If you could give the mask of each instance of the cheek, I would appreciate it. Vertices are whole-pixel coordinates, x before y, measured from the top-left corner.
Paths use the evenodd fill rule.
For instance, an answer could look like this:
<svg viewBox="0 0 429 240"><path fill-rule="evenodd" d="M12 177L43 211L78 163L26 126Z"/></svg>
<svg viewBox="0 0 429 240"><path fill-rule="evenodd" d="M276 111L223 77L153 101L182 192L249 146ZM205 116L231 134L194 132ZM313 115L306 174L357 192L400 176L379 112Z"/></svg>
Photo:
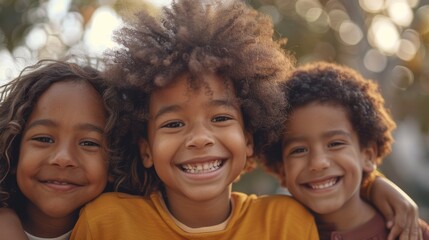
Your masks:
<svg viewBox="0 0 429 240"><path fill-rule="evenodd" d="M105 188L108 181L108 168L107 164L102 164L100 163L95 166L89 167L87 167L86 171L90 181L92 184L97 190L98 191L94 191L94 194L97 195L101 193L104 189Z"/></svg>
<svg viewBox="0 0 429 240"><path fill-rule="evenodd" d="M181 138L176 137L172 136L169 136L165 137L160 137L154 138L151 144L150 145L150 152L151 152L154 163L158 161L170 161L171 158L173 158L174 153L180 149L182 143Z"/></svg>
<svg viewBox="0 0 429 240"><path fill-rule="evenodd" d="M294 182L297 180L298 176L302 170L303 167L302 164L301 164L294 162L289 161L287 162L285 161L283 165L284 167L283 166L285 177L286 181L287 179L287 184L293 186Z"/></svg>
<svg viewBox="0 0 429 240"><path fill-rule="evenodd" d="M35 158L34 161L30 161L32 160L27 158L29 157L22 154L18 161L18 163L16 169L16 173L17 181L19 181L21 182L30 177L32 171L37 167L35 163L36 163Z"/></svg>

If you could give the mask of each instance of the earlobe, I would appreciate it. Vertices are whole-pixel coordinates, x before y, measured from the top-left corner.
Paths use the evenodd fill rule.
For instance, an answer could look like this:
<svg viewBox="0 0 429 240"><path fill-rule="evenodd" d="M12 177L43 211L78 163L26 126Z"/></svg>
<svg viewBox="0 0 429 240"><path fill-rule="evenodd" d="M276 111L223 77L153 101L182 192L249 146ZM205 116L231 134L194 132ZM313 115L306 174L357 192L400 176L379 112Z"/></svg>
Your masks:
<svg viewBox="0 0 429 240"><path fill-rule="evenodd" d="M139 146L140 156L144 167L147 168L151 168L153 165L153 161L149 145L146 139L140 139L139 142Z"/></svg>
<svg viewBox="0 0 429 240"><path fill-rule="evenodd" d="M364 149L363 164L363 171L369 173L374 171L377 167L376 163L377 153L377 148L375 144L371 144L370 146Z"/></svg>
<svg viewBox="0 0 429 240"><path fill-rule="evenodd" d="M375 169L376 171L376 164L372 161L368 159L366 160L365 160L363 169L365 173L366 172L369 173L374 171Z"/></svg>

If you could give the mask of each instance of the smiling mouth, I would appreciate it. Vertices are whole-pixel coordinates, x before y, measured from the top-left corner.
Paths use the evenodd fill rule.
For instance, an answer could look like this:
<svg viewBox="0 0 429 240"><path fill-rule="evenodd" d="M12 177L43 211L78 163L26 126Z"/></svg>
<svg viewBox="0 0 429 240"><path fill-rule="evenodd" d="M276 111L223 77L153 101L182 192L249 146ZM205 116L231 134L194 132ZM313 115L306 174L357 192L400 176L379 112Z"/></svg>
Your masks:
<svg viewBox="0 0 429 240"><path fill-rule="evenodd" d="M321 190L334 186L339 181L339 177L332 177L334 178L327 179L327 180L315 183L308 183L305 185L309 188L316 190Z"/></svg>
<svg viewBox="0 0 429 240"><path fill-rule="evenodd" d="M180 165L180 169L185 172L187 173L198 174L212 172L222 167L223 163L223 161L221 160L215 160L213 161L206 162L200 163L192 163L184 164Z"/></svg>
<svg viewBox="0 0 429 240"><path fill-rule="evenodd" d="M59 185L63 185L65 186L67 185L80 186L77 184L65 181L51 180L43 180L45 181L41 181L42 183L47 184Z"/></svg>

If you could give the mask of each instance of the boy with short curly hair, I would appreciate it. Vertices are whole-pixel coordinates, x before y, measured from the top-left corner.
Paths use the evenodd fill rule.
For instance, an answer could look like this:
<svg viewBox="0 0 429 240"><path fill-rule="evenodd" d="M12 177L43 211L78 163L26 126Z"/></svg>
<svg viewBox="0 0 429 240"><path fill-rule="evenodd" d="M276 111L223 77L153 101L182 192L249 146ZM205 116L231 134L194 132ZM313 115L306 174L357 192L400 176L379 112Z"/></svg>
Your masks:
<svg viewBox="0 0 429 240"><path fill-rule="evenodd" d="M390 153L393 140L392 133L396 126L389 112L384 105L384 100L375 82L365 79L353 69L339 65L321 62L305 65L295 70L287 80L281 84L289 105L285 113L288 117L286 122L282 139L267 152L264 165L278 176L294 197L314 212L319 222L319 232L321 239L387 239L388 233L383 218L374 207L360 197L361 185L375 178L375 170L385 156ZM423 236L427 238L428 228Z"/></svg>

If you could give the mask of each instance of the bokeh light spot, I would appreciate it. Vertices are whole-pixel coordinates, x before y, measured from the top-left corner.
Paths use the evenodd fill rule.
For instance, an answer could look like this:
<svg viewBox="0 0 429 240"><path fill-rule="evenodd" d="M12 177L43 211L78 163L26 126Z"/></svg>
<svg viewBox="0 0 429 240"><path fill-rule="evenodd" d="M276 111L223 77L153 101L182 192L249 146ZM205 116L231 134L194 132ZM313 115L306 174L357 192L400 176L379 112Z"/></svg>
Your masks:
<svg viewBox="0 0 429 240"><path fill-rule="evenodd" d="M390 55L396 53L399 43L399 35L398 30L389 18L381 15L377 15L373 20L370 27L368 37L369 42L375 47L382 51L384 53Z"/></svg>
<svg viewBox="0 0 429 240"><path fill-rule="evenodd" d="M82 37L83 33L83 18L79 13L75 12L71 12L66 15L62 22L61 26L60 37L63 43L69 46L71 46L79 42Z"/></svg>
<svg viewBox="0 0 429 240"><path fill-rule="evenodd" d="M91 54L97 55L101 55L107 48L112 48L116 46L116 43L113 41L112 36L113 31L119 27L121 23L121 19L112 8L105 6L98 8L94 13L88 25L88 28L84 36L84 42L88 48Z"/></svg>
<svg viewBox="0 0 429 240"><path fill-rule="evenodd" d="M49 0L47 7L48 16L51 21L56 22L60 21L63 17L65 17L69 9L71 4L71 0Z"/></svg>
<svg viewBox="0 0 429 240"><path fill-rule="evenodd" d="M320 17L323 11L323 9L316 7L318 8L312 8L308 10L305 16L306 21L309 22L313 22L317 21Z"/></svg>
<svg viewBox="0 0 429 240"><path fill-rule="evenodd" d="M387 65L387 57L379 52L377 49L369 49L371 50L367 51L364 57L363 61L365 68L371 71L376 73L384 71Z"/></svg>
<svg viewBox="0 0 429 240"><path fill-rule="evenodd" d="M413 13L408 3L404 0L393 0L395 1L390 1L390 2L387 8L388 13L391 19L397 24L401 26L409 26L411 23L413 19Z"/></svg>
<svg viewBox="0 0 429 240"><path fill-rule="evenodd" d="M355 45L359 43L362 39L363 38L363 34L361 30L358 25L352 22L353 21L345 20L340 26L339 31L340 39L347 45Z"/></svg>
<svg viewBox="0 0 429 240"><path fill-rule="evenodd" d="M384 8L384 0L359 0L359 5L360 3L361 8L368 12L372 13L376 13L382 11Z"/></svg>
<svg viewBox="0 0 429 240"><path fill-rule="evenodd" d="M349 20L349 16L348 15L345 11L337 9L333 9L335 10L330 11L328 15L329 15L329 24L331 28L337 31L339 31L339 29L341 25L345 20Z"/></svg>
<svg viewBox="0 0 429 240"><path fill-rule="evenodd" d="M25 40L26 45L31 49L33 50L37 50L45 46L46 45L47 37L47 33L43 26L37 26L30 30Z"/></svg>
<svg viewBox="0 0 429 240"><path fill-rule="evenodd" d="M409 61L413 59L417 52L417 49L415 45L411 41L406 39L401 39L403 40L400 40L399 48L396 54L399 58L405 61Z"/></svg>
<svg viewBox="0 0 429 240"><path fill-rule="evenodd" d="M282 16L277 8L278 7L276 7L272 5L264 5L259 8L259 11L264 13L270 16L274 24L275 24L279 23L282 19Z"/></svg>
<svg viewBox="0 0 429 240"><path fill-rule="evenodd" d="M296 11L302 18L307 19L307 14L310 9L317 8L322 9L322 7L318 1L310 0L298 0L295 5L295 9Z"/></svg>
<svg viewBox="0 0 429 240"><path fill-rule="evenodd" d="M406 67L398 65L392 69L392 70L390 74L390 83L395 87L398 89L402 90L406 90L413 84L414 80L414 75L411 70Z"/></svg>

